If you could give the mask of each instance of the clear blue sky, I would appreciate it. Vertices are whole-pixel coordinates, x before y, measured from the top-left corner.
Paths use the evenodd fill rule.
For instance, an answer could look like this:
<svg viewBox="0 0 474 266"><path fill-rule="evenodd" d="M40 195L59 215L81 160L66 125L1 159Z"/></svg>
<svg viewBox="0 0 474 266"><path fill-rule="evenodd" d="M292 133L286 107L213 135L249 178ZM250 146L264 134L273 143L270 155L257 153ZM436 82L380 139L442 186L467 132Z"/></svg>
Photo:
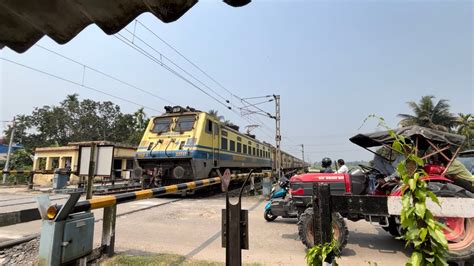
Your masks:
<svg viewBox="0 0 474 266"><path fill-rule="evenodd" d="M306 158L316 162L325 156L349 160L370 159L371 154L349 143L348 138L360 131L375 131L377 122L372 120L359 129L368 114L376 114L385 118L389 126L397 126L397 114L410 112L406 103L430 94L449 101L453 113L474 113L473 72L473 1L395 1L255 1L243 8L233 8L219 1L201 1L178 21L166 25L150 14L143 14L138 19L175 47L236 95L246 97L274 94L281 94L283 149L300 156L298 144L305 144ZM93 24L66 45L59 45L45 36L39 43L44 46L111 74L181 105L190 105L202 110L216 109L228 119L243 127L250 123L229 111L205 95L113 37L105 34ZM114 101L126 112L135 111L137 106L4 62L0 61L1 120L8 120L17 114L30 113L35 106L56 104L68 94L79 93L80 97ZM7 49L0 50L1 57L17 61L78 82L82 81L82 67L53 55L37 47L33 47L21 55ZM159 110L167 103L89 71L85 75L85 84ZM231 99L227 92L205 77L157 39L137 25L136 33L155 48L174 60L224 97ZM267 126L255 131L258 137L273 143L274 121L263 117L256 117ZM273 112L274 105L268 104L261 107ZM147 114L154 115L156 111L146 110ZM134 22L126 28L133 30Z"/></svg>

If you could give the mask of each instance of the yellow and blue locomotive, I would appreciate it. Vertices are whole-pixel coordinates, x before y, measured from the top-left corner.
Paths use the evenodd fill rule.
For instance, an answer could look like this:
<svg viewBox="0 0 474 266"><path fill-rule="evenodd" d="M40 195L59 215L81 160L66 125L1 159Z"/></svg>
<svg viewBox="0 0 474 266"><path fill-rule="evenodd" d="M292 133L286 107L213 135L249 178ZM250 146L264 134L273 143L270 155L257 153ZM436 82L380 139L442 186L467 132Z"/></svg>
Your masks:
<svg viewBox="0 0 474 266"><path fill-rule="evenodd" d="M136 153L137 160L145 175L149 180L144 182L150 182L155 186L174 184L216 176L218 169L223 170L228 168L236 172L246 173L250 168L259 171L272 168L275 150L270 144L258 141L254 136L240 133L237 127L225 124L216 117L207 113L189 107L185 108L178 106L172 107L166 106L165 113L150 120ZM282 151L282 167L287 169L300 167L304 166L302 161Z"/></svg>

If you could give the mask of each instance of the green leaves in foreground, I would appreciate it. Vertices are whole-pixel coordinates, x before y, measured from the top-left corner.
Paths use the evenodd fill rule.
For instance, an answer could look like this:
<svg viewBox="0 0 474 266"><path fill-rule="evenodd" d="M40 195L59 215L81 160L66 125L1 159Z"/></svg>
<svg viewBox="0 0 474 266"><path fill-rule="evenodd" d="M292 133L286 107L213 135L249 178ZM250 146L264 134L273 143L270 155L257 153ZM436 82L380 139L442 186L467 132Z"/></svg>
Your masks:
<svg viewBox="0 0 474 266"><path fill-rule="evenodd" d="M421 177L428 175L423 170L424 163L417 153L417 148L400 136L396 135L394 131L389 132L394 139L394 141L391 148L406 158L400 162L397 167L397 171L401 179L402 185L402 200L401 223L405 233L401 238L406 241L406 247L412 243L414 250L406 266L414 266L447 265L446 258L446 252L448 248L446 239L442 230L444 226L435 220L434 216L426 206L426 200L428 196L435 203L439 204L439 201L434 193L428 190L426 182Z"/></svg>
<svg viewBox="0 0 474 266"><path fill-rule="evenodd" d="M322 264L330 253L331 253L332 251L335 256L339 256L338 249L336 248L337 242L334 238L333 238L332 242L323 244L316 245L309 249L308 250L305 257L308 266L321 266ZM334 258L332 265L336 266L338 265L335 259Z"/></svg>

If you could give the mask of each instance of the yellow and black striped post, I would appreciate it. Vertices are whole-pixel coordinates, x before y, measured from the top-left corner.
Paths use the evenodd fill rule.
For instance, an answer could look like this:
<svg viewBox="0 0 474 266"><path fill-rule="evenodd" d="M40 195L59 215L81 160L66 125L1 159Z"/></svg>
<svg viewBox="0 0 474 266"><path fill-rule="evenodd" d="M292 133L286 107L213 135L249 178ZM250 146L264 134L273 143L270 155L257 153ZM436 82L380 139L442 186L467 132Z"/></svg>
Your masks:
<svg viewBox="0 0 474 266"><path fill-rule="evenodd" d="M29 170L0 170L0 175L5 174L29 174L35 171Z"/></svg>

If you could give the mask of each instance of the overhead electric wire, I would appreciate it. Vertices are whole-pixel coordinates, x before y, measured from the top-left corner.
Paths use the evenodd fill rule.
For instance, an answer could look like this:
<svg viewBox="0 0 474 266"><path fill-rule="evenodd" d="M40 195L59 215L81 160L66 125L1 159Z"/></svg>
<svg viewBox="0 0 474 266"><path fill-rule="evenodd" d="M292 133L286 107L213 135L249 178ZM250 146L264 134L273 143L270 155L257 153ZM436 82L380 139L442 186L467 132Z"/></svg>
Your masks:
<svg viewBox="0 0 474 266"><path fill-rule="evenodd" d="M168 103L175 105L177 105L177 104L169 100L155 94L151 92L138 87L115 77L102 71L85 64L76 60L59 53L43 46L39 44L36 44L35 46L51 53L70 61L75 63L84 67L107 77L118 82L130 87L159 99Z"/></svg>
<svg viewBox="0 0 474 266"><path fill-rule="evenodd" d="M209 74L196 64L193 62L173 46L162 38L152 30L139 20L135 20L135 22L139 24L155 37L158 39L175 52L185 60L193 66L203 74L220 87L229 93L234 97L242 101L243 98L240 97L236 95L231 91L224 86ZM258 123L259 124L263 127L267 127L266 126L262 121L258 120L257 119ZM250 97L246 99L269 97L273 95L266 95L268 96L258 97ZM236 105L235 105L232 100L230 103L233 107L241 109L240 108L240 107ZM135 33L133 33L128 30L127 31L132 34L133 34L134 38L138 38ZM241 117L245 117L241 114L235 113ZM141 41L144 42L147 46L152 47L142 40ZM157 51L153 48L157 53L161 54L163 54ZM262 129L257 129L260 130Z"/></svg>
<svg viewBox="0 0 474 266"><path fill-rule="evenodd" d="M113 36L115 37L127 45L148 58L164 68L173 74L185 81L189 84L219 103L224 106L228 109L230 109L230 107L212 95L207 92L197 85L190 80L188 79L166 64L159 60L144 49L134 43L133 43L121 34L119 33L118 33Z"/></svg>
<svg viewBox="0 0 474 266"><path fill-rule="evenodd" d="M94 91L111 97L125 102L149 109L150 110L156 111L161 113L162 112L152 107L149 107L121 97L108 93L93 87L82 84L78 82L73 81L45 71L17 62L6 58L0 57L0 59L5 61L31 70L48 76L53 77L60 80L88 89Z"/></svg>
<svg viewBox="0 0 474 266"><path fill-rule="evenodd" d="M246 99L250 99L265 98L272 97L272 95L261 96L244 98L238 96L224 86L214 78L195 63L178 50L172 45L166 41L157 34L143 23L136 19L135 24L134 32L129 31L131 30L124 29L133 36L132 44L136 46L133 41L135 38L139 40L162 57L164 57L174 65L197 81L205 87L213 92L235 108L241 108L233 103L233 101L229 101L219 94L214 90L195 77L178 65L158 51L141 38L137 36L136 31L136 25L137 23L172 50L180 56L187 62L193 66L208 78L216 84L221 88L228 92L231 96L237 98L243 103ZM268 128L265 123L257 119L258 122L253 121L263 127L256 129L264 133L263 129ZM227 109L228 109L250 122L248 118L225 105ZM269 113L261 109L259 111L265 112L268 117ZM123 38L130 42L129 40L122 35L122 39ZM161 60L159 64L163 66L163 62Z"/></svg>
<svg viewBox="0 0 474 266"><path fill-rule="evenodd" d="M222 99L227 102L229 102L228 99L227 99L211 88L205 84L193 75L174 62L169 58L154 48L145 41L139 37L137 36L132 32L125 28L123 29L131 34L132 34L133 38L136 39L140 41L155 52L160 55L160 58L163 58L167 60L173 65L178 68L199 83L211 91L216 95ZM133 40L130 42L134 44Z"/></svg>
<svg viewBox="0 0 474 266"><path fill-rule="evenodd" d="M242 116L237 112L211 95L195 84L191 81L187 79L176 71L161 61L144 49L136 44L131 42L131 41L123 35L119 33L114 35L115 37L130 47L148 58L179 77L187 82L216 101L223 105L228 109L250 122L250 120L249 119ZM157 53L161 55L163 54L161 53L155 49L153 49L150 45L146 44L147 46L151 48ZM134 37L138 39L137 35ZM167 58L168 61L172 61L171 60ZM264 134L268 136L268 135L264 133Z"/></svg>
<svg viewBox="0 0 474 266"><path fill-rule="evenodd" d="M154 36L164 43L167 46L174 51L189 63L192 65L207 77L214 82L223 89L229 93L233 96L237 98L241 98L232 93L231 91L226 88L219 82L206 72L180 52L170 44L160 37L153 31L141 22L138 20L134 20Z"/></svg>

